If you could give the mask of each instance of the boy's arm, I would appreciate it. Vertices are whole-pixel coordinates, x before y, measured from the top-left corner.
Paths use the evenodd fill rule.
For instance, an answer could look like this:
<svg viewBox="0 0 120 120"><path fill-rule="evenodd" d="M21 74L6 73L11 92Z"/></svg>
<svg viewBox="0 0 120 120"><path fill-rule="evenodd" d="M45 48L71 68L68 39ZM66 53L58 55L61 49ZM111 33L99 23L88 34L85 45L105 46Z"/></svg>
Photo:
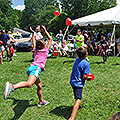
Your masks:
<svg viewBox="0 0 120 120"><path fill-rule="evenodd" d="M50 49L52 42L53 39L52 38L47 31L45 27L45 26L42 25L42 27L46 34L49 40L47 46L48 49Z"/></svg>
<svg viewBox="0 0 120 120"><path fill-rule="evenodd" d="M83 72L83 79L88 80L88 81L92 78L89 76L87 76L87 73L90 73L90 64L88 63L85 67L84 71Z"/></svg>
<svg viewBox="0 0 120 120"><path fill-rule="evenodd" d="M86 81L90 81L91 78L93 78L86 75L88 74L83 74L83 79L88 80Z"/></svg>

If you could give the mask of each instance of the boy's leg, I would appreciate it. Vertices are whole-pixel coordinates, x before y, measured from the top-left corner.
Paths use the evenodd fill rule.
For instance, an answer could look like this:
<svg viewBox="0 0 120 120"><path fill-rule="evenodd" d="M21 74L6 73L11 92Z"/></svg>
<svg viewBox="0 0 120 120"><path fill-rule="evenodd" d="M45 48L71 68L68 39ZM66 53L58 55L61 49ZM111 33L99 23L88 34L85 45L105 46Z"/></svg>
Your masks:
<svg viewBox="0 0 120 120"><path fill-rule="evenodd" d="M79 105L81 104L81 100L79 99L77 99L73 107L72 113L70 118L68 119L70 120L74 120L78 109L79 109Z"/></svg>

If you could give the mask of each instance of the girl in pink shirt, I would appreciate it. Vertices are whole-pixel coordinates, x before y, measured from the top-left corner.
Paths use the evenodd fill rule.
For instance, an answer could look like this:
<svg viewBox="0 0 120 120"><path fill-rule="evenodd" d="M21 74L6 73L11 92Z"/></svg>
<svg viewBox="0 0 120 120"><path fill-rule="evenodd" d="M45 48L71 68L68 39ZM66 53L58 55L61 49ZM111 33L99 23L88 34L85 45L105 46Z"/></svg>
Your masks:
<svg viewBox="0 0 120 120"><path fill-rule="evenodd" d="M27 75L29 76L27 81L23 81L18 83L14 85L13 85L8 82L5 85L4 99L7 99L8 97L15 89L27 87L29 88L32 87L33 84L36 84L37 86L37 93L39 100L38 107L40 107L42 105L46 105L50 102L43 100L42 93L42 84L39 79L39 74L46 69L44 69L47 59L48 53L52 43L52 38L47 31L45 27L45 26L42 25L42 27L46 34L49 40L49 41L46 47L45 45L45 41L42 39L37 40L36 42L36 46L33 47L35 47L34 50L35 59L34 60L31 64L27 70ZM33 41L35 41L34 32L32 36Z"/></svg>

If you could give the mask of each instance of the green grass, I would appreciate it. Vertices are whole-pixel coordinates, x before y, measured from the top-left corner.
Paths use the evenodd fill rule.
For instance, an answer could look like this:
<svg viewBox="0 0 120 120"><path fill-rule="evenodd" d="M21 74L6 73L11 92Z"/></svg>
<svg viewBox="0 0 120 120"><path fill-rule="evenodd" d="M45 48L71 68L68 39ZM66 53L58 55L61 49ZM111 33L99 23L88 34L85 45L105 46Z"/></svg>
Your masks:
<svg viewBox="0 0 120 120"><path fill-rule="evenodd" d="M40 108L37 107L38 100L36 92L36 86L34 85L30 88L26 88L18 89L8 97L7 101L3 99L3 95L5 83L8 81L14 84L23 80L27 80L27 76L26 71L31 62L32 57L32 53L28 52L24 53L25 52L17 52L17 57L13 57L14 61L8 62L5 58L3 62L6 65L0 65L0 120L17 120L15 119L24 120L64 120L68 119L71 114L72 110L72 106L73 106L75 101L71 86L69 85L69 81L73 64L74 58L70 58L60 57L53 59L48 59L46 65L46 71L40 74L40 79L43 85L45 85L42 90L44 99L50 102L50 104L46 106L43 106ZM90 60L91 71L95 76L95 81L87 81L83 90L83 97L81 105L84 107L78 111L76 116L76 120L108 120L116 111L120 111L120 65L115 65L118 63L120 64L120 57L108 57L108 61L105 65L101 63L102 61L102 57L96 56L88 56ZM18 76L15 74L19 72Z"/></svg>

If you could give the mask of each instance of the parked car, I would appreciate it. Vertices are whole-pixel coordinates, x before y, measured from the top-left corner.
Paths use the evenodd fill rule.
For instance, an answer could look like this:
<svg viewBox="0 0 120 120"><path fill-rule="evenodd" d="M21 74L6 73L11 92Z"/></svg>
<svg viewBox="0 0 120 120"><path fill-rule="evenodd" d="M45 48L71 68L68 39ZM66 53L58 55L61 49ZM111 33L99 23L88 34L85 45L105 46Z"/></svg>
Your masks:
<svg viewBox="0 0 120 120"><path fill-rule="evenodd" d="M22 38L30 38L30 34L21 34L22 36Z"/></svg>
<svg viewBox="0 0 120 120"><path fill-rule="evenodd" d="M14 33L12 34L15 40L16 39L21 39L23 37L21 36L23 35Z"/></svg>
<svg viewBox="0 0 120 120"><path fill-rule="evenodd" d="M17 51L21 51L28 52L32 50L31 44L31 40L23 42L21 42L16 45L16 49Z"/></svg>

